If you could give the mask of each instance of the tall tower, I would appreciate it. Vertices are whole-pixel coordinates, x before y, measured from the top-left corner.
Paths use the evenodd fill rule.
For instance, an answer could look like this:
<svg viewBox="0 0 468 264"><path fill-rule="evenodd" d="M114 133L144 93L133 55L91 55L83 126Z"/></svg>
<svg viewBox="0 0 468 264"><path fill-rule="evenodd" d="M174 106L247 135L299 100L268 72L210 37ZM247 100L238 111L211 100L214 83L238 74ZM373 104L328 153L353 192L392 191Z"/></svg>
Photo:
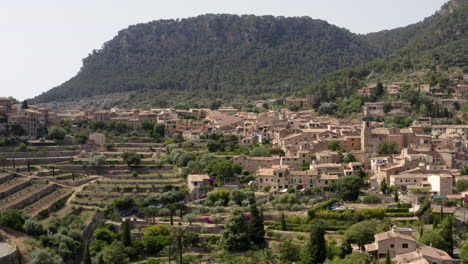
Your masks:
<svg viewBox="0 0 468 264"><path fill-rule="evenodd" d="M368 117L364 117L362 118L361 137L361 150L365 152L370 151L372 148L369 143L372 135L372 130L371 126L372 118Z"/></svg>

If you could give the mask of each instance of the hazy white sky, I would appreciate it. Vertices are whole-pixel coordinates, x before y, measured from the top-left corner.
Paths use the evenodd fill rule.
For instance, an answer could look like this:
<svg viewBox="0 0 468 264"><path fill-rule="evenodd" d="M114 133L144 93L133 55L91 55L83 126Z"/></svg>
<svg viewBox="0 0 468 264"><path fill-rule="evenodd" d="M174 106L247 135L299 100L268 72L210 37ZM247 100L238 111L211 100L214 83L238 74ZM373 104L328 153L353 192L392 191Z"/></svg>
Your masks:
<svg viewBox="0 0 468 264"><path fill-rule="evenodd" d="M11 1L1 0L0 7L0 96L13 96L19 99L30 98L64 82L76 74L82 65L81 60L94 49L99 49L105 41L109 40L120 30L132 24L141 23L164 18L183 18L208 13L252 14L261 15L306 16L324 20L357 33L366 33L403 26L417 22L430 15L440 8L446 0L234 0L114 0L15 0Z"/></svg>

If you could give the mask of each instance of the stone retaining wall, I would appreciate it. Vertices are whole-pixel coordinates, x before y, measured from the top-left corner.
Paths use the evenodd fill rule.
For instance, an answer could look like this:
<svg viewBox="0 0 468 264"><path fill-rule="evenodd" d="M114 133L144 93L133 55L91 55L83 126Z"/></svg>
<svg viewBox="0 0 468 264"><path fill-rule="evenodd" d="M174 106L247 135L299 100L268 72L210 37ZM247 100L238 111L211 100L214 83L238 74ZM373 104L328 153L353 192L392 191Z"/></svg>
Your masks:
<svg viewBox="0 0 468 264"><path fill-rule="evenodd" d="M1 178L0 179L0 184L1 184L14 178L15 176L15 174L13 173L11 173Z"/></svg>
<svg viewBox="0 0 468 264"><path fill-rule="evenodd" d="M25 182L15 186L9 189L2 192L0 192L0 199L6 198L5 197L17 192L31 185L31 180L29 180Z"/></svg>
<svg viewBox="0 0 468 264"><path fill-rule="evenodd" d="M45 151L47 152L41 151L32 151L30 152L17 152L7 153L7 158L28 158L39 157L43 158L58 157L75 156L79 154L79 152L77 151Z"/></svg>
<svg viewBox="0 0 468 264"><path fill-rule="evenodd" d="M47 208L44 209L38 212L36 215L39 218L46 218L51 212L56 211L60 208L64 206L69 197L74 193L72 192L70 192L70 193L63 197L59 199L52 204Z"/></svg>
<svg viewBox="0 0 468 264"><path fill-rule="evenodd" d="M3 264L19 264L19 254L18 249L15 243L8 241L3 241L5 242L0 242L0 246L2 246L4 243L6 247L7 246L6 244L9 244L14 248L12 251L7 254L3 256L0 256L0 263Z"/></svg>
<svg viewBox="0 0 468 264"><path fill-rule="evenodd" d="M56 186L55 184L47 186L45 189L44 189L12 205L7 208L10 209L20 209L25 207L31 204L45 196L49 194L55 190Z"/></svg>

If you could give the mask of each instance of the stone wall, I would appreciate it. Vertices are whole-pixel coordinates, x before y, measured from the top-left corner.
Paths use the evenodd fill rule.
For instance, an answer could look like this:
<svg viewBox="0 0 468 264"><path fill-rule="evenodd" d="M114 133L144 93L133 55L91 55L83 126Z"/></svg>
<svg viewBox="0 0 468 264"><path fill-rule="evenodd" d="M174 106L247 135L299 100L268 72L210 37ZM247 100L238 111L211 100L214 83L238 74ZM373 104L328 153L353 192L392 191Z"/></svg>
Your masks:
<svg viewBox="0 0 468 264"><path fill-rule="evenodd" d="M2 199L14 193L27 187L31 184L31 180L29 180L25 182L15 186L5 191L1 192L0 193L0 199Z"/></svg>
<svg viewBox="0 0 468 264"><path fill-rule="evenodd" d="M77 151L32 151L30 152L15 152L7 153L7 158L28 158L41 157L45 158L56 157L60 157L75 156L79 154L79 152Z"/></svg>
<svg viewBox="0 0 468 264"><path fill-rule="evenodd" d="M0 179L0 184L1 184L9 180L14 178L15 176L15 174L13 173L11 173L1 178Z"/></svg>
<svg viewBox="0 0 468 264"><path fill-rule="evenodd" d="M38 200L54 191L56 187L55 184L54 185L50 185L48 186L44 189L14 204L8 207L8 209L20 209L25 207L33 203Z"/></svg>
<svg viewBox="0 0 468 264"><path fill-rule="evenodd" d="M13 242L7 241L2 241L4 242L0 242L0 247L5 247L8 252L4 255L0 255L0 263L3 264L19 264L19 254L17 246ZM8 250L11 246L12 250Z"/></svg>

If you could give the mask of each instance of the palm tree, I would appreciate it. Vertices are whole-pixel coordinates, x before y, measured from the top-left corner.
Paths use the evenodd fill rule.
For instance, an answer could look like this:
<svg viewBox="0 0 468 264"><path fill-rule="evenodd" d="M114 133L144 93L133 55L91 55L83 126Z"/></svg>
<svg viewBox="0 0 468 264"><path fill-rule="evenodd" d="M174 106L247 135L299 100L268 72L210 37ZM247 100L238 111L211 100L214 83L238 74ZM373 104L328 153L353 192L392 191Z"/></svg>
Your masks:
<svg viewBox="0 0 468 264"><path fill-rule="evenodd" d="M267 249L260 250L257 256L258 262L260 264L275 264L279 263L276 255L274 255L271 249L267 248Z"/></svg>
<svg viewBox="0 0 468 264"><path fill-rule="evenodd" d="M181 226L173 228L172 238L173 237L175 245L177 248L179 252L179 264L183 264L183 256L184 240L186 236L186 229L182 227L179 227Z"/></svg>
<svg viewBox="0 0 468 264"><path fill-rule="evenodd" d="M168 257L168 264L171 264L172 257L174 256L175 252L175 248L173 244L169 244L168 246L164 247L162 251L161 250L161 255Z"/></svg>

